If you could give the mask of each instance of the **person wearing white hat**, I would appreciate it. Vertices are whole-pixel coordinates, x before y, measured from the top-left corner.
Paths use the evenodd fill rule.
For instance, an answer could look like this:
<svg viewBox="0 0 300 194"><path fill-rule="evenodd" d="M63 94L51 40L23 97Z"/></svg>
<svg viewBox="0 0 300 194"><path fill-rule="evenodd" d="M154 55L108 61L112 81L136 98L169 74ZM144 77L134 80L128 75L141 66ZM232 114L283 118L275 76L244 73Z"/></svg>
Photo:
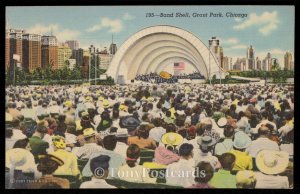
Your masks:
<svg viewBox="0 0 300 194"><path fill-rule="evenodd" d="M235 155L236 159L235 164L232 170L234 171L247 170L252 170L253 168L253 163L252 158L246 151L245 153L245 149L251 145L251 139L248 135L241 131L240 131L236 133L235 134L234 136L233 149L228 152L231 153Z"/></svg>
<svg viewBox="0 0 300 194"><path fill-rule="evenodd" d="M283 189L287 189L289 188L289 184L288 177L279 175L279 174L284 172L287 168L289 164L289 155L288 153L283 151L267 150L262 150L257 154L256 159L256 165L260 172L254 172L256 177L257 181L255 188L260 188Z"/></svg>
<svg viewBox="0 0 300 194"><path fill-rule="evenodd" d="M222 154L231 150L233 146L233 137L235 132L234 129L231 125L226 125L224 128L224 133L223 131L224 139L222 139L217 143L215 147L214 154L217 156L221 156Z"/></svg>
<svg viewBox="0 0 300 194"><path fill-rule="evenodd" d="M195 163L194 166L196 166L199 162L204 161L209 162L214 169L215 170L216 170L222 167L217 157L212 154L213 147L214 147L216 143L216 139L213 138L209 136L203 136L197 140L197 142L198 146L195 148L194 159Z"/></svg>

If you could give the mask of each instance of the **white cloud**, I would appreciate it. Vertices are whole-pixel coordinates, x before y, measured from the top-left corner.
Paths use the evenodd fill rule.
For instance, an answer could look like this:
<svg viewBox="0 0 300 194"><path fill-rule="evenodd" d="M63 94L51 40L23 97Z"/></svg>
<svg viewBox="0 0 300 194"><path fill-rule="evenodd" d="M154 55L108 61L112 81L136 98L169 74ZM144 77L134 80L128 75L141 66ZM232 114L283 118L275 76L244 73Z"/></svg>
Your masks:
<svg viewBox="0 0 300 194"><path fill-rule="evenodd" d="M277 29L279 21L277 11L272 11L274 12L265 12L260 15L258 15L255 13L251 13L248 19L241 23L234 26L233 28L236 30L242 30L248 28L252 26L258 26L259 28L259 32L266 36L267 35L268 35L273 31Z"/></svg>
<svg viewBox="0 0 300 194"><path fill-rule="evenodd" d="M121 20L119 19L111 19L107 17L104 17L100 19L100 23L95 25L90 28L87 29L88 32L93 32L101 30L105 28L106 28L112 33L116 33L120 32L123 28L123 24Z"/></svg>
<svg viewBox="0 0 300 194"><path fill-rule="evenodd" d="M80 34L80 32L78 31L76 31L68 29L64 29L64 30L59 32L56 34L54 34L60 42L61 41L76 39Z"/></svg>
<svg viewBox="0 0 300 194"><path fill-rule="evenodd" d="M80 32L76 30L66 29L61 28L59 25L60 24L48 24L50 25L35 24L35 25L26 30L29 33L31 33L45 35L50 35L52 31L52 33L55 37L56 36L59 42L64 42L65 40L72 39L76 39L80 34Z"/></svg>
<svg viewBox="0 0 300 194"><path fill-rule="evenodd" d="M236 44L240 41L236 38L230 38L226 39L222 39L221 42L222 44L226 44L233 45L231 44Z"/></svg>
<svg viewBox="0 0 300 194"><path fill-rule="evenodd" d="M132 15L128 13L123 14L123 17L121 17L125 20L131 20L135 19L135 16Z"/></svg>
<svg viewBox="0 0 300 194"><path fill-rule="evenodd" d="M42 34L46 34L51 32L52 29L52 32L57 32L59 28L59 25L57 24L44 25L40 24L35 24L35 25L26 30L29 33Z"/></svg>
<svg viewBox="0 0 300 194"><path fill-rule="evenodd" d="M224 50L228 50L241 49L247 49L248 46L243 44L239 44L229 47L224 48Z"/></svg>

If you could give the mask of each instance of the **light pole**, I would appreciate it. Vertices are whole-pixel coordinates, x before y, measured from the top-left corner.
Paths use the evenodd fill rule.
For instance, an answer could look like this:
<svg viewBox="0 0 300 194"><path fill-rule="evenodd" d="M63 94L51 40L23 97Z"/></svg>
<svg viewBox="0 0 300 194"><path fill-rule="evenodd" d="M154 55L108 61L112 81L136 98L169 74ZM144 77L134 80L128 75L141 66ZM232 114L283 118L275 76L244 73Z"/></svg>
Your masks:
<svg viewBox="0 0 300 194"><path fill-rule="evenodd" d="M211 84L211 63L210 58L211 48L210 44L212 43L209 43L209 76L210 86Z"/></svg>
<svg viewBox="0 0 300 194"><path fill-rule="evenodd" d="M90 85L90 77L91 63L92 57L90 57L89 62L89 71L88 69L89 73L89 76L88 81ZM92 55L91 54L91 56L92 56Z"/></svg>
<svg viewBox="0 0 300 194"><path fill-rule="evenodd" d="M219 65L219 78L220 78L220 86L221 86L221 65ZM221 60L220 60L221 61ZM222 62L221 62L222 63Z"/></svg>
<svg viewBox="0 0 300 194"><path fill-rule="evenodd" d="M16 60L14 60L14 85L15 87L16 77L15 73L16 69Z"/></svg>
<svg viewBox="0 0 300 194"><path fill-rule="evenodd" d="M94 83L96 86L96 79L97 75L96 77L97 71L96 72L97 68L96 70L97 65L97 61L98 57L99 56L95 55L95 61L94 59L95 63L94 69L95 68L94 70L95 72L94 80L95 78Z"/></svg>

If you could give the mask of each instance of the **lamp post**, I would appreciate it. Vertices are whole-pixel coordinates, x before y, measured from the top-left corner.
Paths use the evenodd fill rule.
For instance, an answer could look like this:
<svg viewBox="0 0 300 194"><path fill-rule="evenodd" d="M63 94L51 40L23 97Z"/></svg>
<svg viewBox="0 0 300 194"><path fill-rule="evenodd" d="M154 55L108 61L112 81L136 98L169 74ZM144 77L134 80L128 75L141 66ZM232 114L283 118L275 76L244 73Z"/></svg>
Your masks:
<svg viewBox="0 0 300 194"><path fill-rule="evenodd" d="M210 58L211 48L210 44L212 43L209 43L209 76L210 86L211 84L211 63Z"/></svg>
<svg viewBox="0 0 300 194"><path fill-rule="evenodd" d="M97 68L96 70L97 63L97 59L98 59L97 55L95 55L94 66L94 71L95 73L94 80L95 78L94 83L96 86L96 77L97 71L96 73Z"/></svg>
<svg viewBox="0 0 300 194"><path fill-rule="evenodd" d="M14 60L14 83L13 81L15 87L16 77L15 73L16 69L16 60Z"/></svg>

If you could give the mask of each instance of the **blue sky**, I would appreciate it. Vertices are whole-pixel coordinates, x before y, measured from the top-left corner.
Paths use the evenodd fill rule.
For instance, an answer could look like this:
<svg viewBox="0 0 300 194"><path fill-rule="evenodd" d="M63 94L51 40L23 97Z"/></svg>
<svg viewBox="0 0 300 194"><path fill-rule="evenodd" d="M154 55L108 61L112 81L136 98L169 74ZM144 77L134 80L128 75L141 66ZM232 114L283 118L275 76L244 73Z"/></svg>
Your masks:
<svg viewBox="0 0 300 194"><path fill-rule="evenodd" d="M86 48L91 44L101 48L108 47L111 41L112 34L114 34L114 41L119 48L123 42L133 34L138 31L149 26L158 25L173 25L190 31L208 45L208 40L213 36L217 36L221 41L225 56L229 56L234 58L246 56L247 47L251 44L255 50L255 57L265 57L268 51L282 63L284 53L288 50L294 53L294 20L295 11L293 6L108 6L73 6L45 7L35 6L33 7L7 7L6 12L7 20L10 27L17 28L22 28L32 33L49 34L52 28L53 34L57 36L60 42L71 39L79 40L81 47ZM164 18L158 17L146 18L146 13L171 13L173 12L190 13L191 17L187 18ZM192 17L193 12L198 13L222 13L224 17L220 18L216 17ZM244 18L231 18L224 15L228 12L239 14L249 14Z"/></svg>

